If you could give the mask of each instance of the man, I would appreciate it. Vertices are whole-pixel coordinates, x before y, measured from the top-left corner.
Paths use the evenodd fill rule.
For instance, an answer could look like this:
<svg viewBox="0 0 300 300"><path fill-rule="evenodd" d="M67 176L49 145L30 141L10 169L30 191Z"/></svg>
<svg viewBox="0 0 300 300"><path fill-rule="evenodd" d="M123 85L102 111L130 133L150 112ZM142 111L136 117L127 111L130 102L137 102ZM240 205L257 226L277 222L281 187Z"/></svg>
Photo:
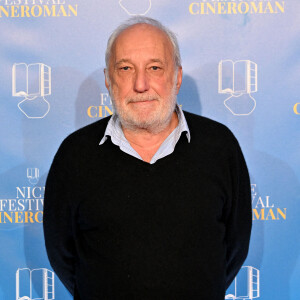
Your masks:
<svg viewBox="0 0 300 300"><path fill-rule="evenodd" d="M247 255L251 225L251 207L249 178L244 159L236 139L226 127L214 121L182 111L176 104L176 97L182 81L182 69L176 36L157 21L143 17L135 17L116 29L109 39L106 54L105 82L113 102L115 114L86 127L70 135L61 145L53 161L46 185L44 219L45 238L48 255L53 269L76 299L204 299L219 300L224 299L226 289L237 273Z"/></svg>

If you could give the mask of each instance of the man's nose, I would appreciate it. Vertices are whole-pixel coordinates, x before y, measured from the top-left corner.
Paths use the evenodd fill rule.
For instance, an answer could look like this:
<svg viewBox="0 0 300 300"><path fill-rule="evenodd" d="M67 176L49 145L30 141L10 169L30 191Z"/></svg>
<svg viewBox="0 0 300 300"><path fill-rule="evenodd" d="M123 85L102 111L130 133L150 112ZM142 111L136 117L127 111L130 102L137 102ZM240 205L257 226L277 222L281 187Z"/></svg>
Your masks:
<svg viewBox="0 0 300 300"><path fill-rule="evenodd" d="M136 75L134 79L134 90L139 93L142 93L149 90L150 86L149 83L149 79L145 71L144 70L140 70L136 72Z"/></svg>

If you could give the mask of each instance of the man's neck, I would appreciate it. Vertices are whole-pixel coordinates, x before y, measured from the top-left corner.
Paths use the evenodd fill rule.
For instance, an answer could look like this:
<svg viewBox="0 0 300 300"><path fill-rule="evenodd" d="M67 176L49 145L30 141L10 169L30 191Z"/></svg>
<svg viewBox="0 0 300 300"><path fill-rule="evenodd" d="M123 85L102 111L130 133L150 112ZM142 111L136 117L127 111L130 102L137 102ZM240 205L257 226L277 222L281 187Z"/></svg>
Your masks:
<svg viewBox="0 0 300 300"><path fill-rule="evenodd" d="M178 125L178 117L176 112L174 112L168 125L163 130L158 133L153 133L146 130L139 130L133 131L126 128L123 128L124 135L132 147L141 157L144 161L150 163L152 158L159 148L164 141Z"/></svg>

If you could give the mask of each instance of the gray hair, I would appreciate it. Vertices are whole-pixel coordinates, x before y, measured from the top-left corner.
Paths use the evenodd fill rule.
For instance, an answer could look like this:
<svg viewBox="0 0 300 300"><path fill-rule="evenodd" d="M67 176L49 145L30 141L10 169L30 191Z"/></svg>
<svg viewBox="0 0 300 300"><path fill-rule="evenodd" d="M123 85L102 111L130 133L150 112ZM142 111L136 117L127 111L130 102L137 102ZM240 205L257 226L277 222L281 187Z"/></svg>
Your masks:
<svg viewBox="0 0 300 300"><path fill-rule="evenodd" d="M148 24L153 26L159 29L165 33L168 37L173 47L174 60L176 68L181 67L181 58L177 39L176 35L170 30L163 25L158 21L151 18L146 17L142 16L134 16L123 23L116 28L111 35L108 40L107 45L105 56L106 68L109 69L109 63L112 50L112 48L116 39L123 31L132 26L138 24Z"/></svg>

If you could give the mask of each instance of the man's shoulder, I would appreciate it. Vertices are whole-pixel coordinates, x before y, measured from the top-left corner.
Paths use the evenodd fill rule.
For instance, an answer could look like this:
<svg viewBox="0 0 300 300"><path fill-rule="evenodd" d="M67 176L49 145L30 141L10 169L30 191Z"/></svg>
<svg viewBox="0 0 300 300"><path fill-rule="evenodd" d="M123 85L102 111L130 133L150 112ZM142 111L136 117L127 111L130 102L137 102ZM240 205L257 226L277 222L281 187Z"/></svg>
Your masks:
<svg viewBox="0 0 300 300"><path fill-rule="evenodd" d="M86 145L91 145L89 144L97 145L101 142L100 141L104 135L108 122L111 116L109 116L95 122L91 124L85 126L75 131L69 135L65 138L62 144L66 147L70 146L73 147L83 147Z"/></svg>
<svg viewBox="0 0 300 300"><path fill-rule="evenodd" d="M201 136L201 138L206 137L211 139L212 138L218 138L218 140L223 139L235 139L233 134L229 128L225 125L221 123L206 117L197 115L189 112L184 111L184 114L189 128L191 132L191 136Z"/></svg>
<svg viewBox="0 0 300 300"><path fill-rule="evenodd" d="M193 149L193 151L198 151L203 150L209 155L214 155L214 157L226 157L231 156L239 151L240 147L238 142L236 138L229 128L225 125L209 118L201 116L186 112L184 112L185 117L191 134L191 146Z"/></svg>

